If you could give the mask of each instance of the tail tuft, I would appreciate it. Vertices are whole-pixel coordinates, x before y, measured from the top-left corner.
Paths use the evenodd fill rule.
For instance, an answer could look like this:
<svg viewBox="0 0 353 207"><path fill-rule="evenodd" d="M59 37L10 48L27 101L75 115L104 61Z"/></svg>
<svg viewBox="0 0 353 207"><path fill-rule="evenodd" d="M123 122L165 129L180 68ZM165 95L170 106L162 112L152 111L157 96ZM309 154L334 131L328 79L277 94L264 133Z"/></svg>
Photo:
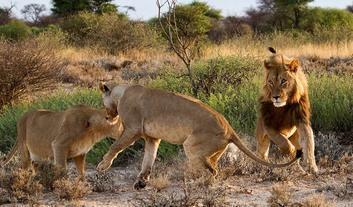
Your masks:
<svg viewBox="0 0 353 207"><path fill-rule="evenodd" d="M296 159L298 159L302 158L303 154L303 152L300 148L300 150L297 150L296 153Z"/></svg>
<svg viewBox="0 0 353 207"><path fill-rule="evenodd" d="M277 53L276 50L272 47L268 47L268 49L271 53L276 54Z"/></svg>

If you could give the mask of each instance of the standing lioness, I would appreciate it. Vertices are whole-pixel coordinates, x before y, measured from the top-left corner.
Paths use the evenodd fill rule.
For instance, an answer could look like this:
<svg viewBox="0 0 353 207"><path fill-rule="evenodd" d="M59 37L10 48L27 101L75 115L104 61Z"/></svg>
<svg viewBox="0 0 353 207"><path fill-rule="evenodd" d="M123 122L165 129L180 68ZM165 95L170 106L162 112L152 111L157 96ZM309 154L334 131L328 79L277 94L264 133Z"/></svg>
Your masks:
<svg viewBox="0 0 353 207"><path fill-rule="evenodd" d="M32 167L32 161L49 160L54 160L54 164L60 167L66 168L67 159L72 157L81 176L84 176L85 156L92 146L99 141L108 136L115 138L120 137L122 130L121 122L117 119L116 123L109 123L106 119L106 114L104 110L99 110L86 106L78 105L61 112L57 112L45 110L36 110L25 113L19 120L17 124L17 137L16 144L7 156L4 161L0 163L0 166L6 165L11 159L17 150L20 157L21 166L26 169Z"/></svg>
<svg viewBox="0 0 353 207"><path fill-rule="evenodd" d="M151 89L136 85L134 86L117 86L110 88L106 85L100 85L103 92L103 100L109 116L113 118L119 114L124 129L121 136L111 147L109 151L104 157L97 167L100 171L107 170L118 153L135 141L141 136L145 138L145 153L138 181L134 187L138 189L145 186L155 159L158 147L161 139L176 144L182 144L186 154L193 167L197 169L205 167L211 171L213 175L217 175L217 162L229 143L233 143L248 156L264 165L275 167L280 167L287 166L297 159L285 164L272 164L260 159L251 151L245 146L224 117L208 106L196 99L186 96L167 92L155 89Z"/></svg>

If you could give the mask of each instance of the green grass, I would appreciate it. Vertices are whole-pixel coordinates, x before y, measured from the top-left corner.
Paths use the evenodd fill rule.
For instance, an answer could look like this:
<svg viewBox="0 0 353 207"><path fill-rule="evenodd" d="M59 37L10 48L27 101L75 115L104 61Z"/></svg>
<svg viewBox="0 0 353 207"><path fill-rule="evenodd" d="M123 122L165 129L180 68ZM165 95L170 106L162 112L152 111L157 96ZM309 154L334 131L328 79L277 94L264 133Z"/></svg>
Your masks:
<svg viewBox="0 0 353 207"><path fill-rule="evenodd" d="M323 74L311 74L308 79L309 83L309 95L311 99L312 109L312 125L314 130L327 131L347 132L353 130L353 77L349 75L345 76L346 75L339 76L335 75Z"/></svg>

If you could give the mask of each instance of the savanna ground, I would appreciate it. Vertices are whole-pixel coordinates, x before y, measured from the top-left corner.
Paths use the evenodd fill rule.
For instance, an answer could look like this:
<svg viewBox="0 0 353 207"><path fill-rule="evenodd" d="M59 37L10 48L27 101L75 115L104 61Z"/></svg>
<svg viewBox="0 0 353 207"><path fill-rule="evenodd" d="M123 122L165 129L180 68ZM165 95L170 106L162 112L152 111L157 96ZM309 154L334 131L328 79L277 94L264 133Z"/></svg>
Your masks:
<svg viewBox="0 0 353 207"><path fill-rule="evenodd" d="M315 155L320 172L316 175L304 174L294 166L282 169L272 169L259 165L234 148L224 154L219 164L220 175L214 180L210 180L208 171L197 177L191 176L181 147L161 142L150 182L144 190L136 191L132 187L139 170L143 155L143 141L139 141L119 155L108 172L103 174L96 173L95 168L113 141L106 139L97 144L87 156L87 175L85 181L77 180L77 173L71 165L67 174L47 163L38 163L36 176L18 168L16 159L0 171L0 204L5 206L22 205L61 206L353 206L353 57L353 41L349 33L342 30L326 31L313 35L296 31L271 32L262 35L244 34L218 43L207 41L200 50L192 65L194 82L198 92L194 94L184 66L165 41L154 30L146 29L146 24L132 23L114 15L81 13L58 26L50 26L33 37L16 41L0 40L0 76L1 80L0 115L0 150L2 155L10 150L16 137L16 121L25 111L37 108L61 110L77 104L85 104L98 108L102 107L101 95L97 88L101 81L137 84L195 96L224 115L236 131L240 133L249 147L255 150L254 133L258 107L257 100L263 80L263 61L269 54L266 48L270 45L288 56L299 58L308 79L312 113L311 119L316 141ZM284 162L283 157L276 147L272 145L270 155L271 162ZM348 17L353 21L353 16Z"/></svg>

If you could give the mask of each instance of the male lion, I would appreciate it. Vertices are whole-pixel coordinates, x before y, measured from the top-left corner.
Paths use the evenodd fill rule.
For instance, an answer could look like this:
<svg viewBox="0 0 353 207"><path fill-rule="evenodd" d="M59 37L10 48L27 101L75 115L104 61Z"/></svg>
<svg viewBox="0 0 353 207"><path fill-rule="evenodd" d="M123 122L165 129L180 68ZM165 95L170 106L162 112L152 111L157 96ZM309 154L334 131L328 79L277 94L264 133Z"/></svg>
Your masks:
<svg viewBox="0 0 353 207"><path fill-rule="evenodd" d="M132 86L116 86L110 87L106 85L101 85L101 89L103 93L103 101L108 113L109 117L113 118L119 114L121 120L124 128L121 136L111 147L97 167L99 171L107 170L110 166L114 158L124 149L142 136L145 140L145 152L141 171L134 186L137 189L143 188L148 180L156 157L158 147L161 139L174 144L182 144L192 167L196 170L200 169L204 167L208 168L215 177L217 174L217 162L229 143L234 143L241 150L250 157L256 161L262 164L273 167L283 167L291 164L297 160L295 159L285 164L272 164L260 159L250 150L245 146L224 117L214 110L200 101L191 97L186 96L155 89L146 88L138 85Z"/></svg>
<svg viewBox="0 0 353 207"><path fill-rule="evenodd" d="M85 166L85 156L92 146L99 141L108 136L119 138L123 129L120 121L118 119L115 123L111 123L106 120L106 114L105 110L99 110L86 106L78 105L61 112L57 112L45 110L36 110L25 113L19 120L17 124L17 139L15 145L0 165L5 166L18 150L20 158L21 166L26 169L32 168L32 161L37 161L49 159L53 159L55 165L66 169L67 159L72 157L81 176L84 176Z"/></svg>
<svg viewBox="0 0 353 207"><path fill-rule="evenodd" d="M315 160L314 153L314 141L313 132L310 123L310 107L307 82L305 76L297 59L289 58L281 54L277 54L273 48L268 49L274 54L264 61L265 69L265 81L260 98L260 113L257 125L256 133L257 143L257 151L260 157L267 161L271 141L278 145L283 152L293 155L299 149L303 148L304 163L308 163L309 171L315 173L318 171Z"/></svg>

